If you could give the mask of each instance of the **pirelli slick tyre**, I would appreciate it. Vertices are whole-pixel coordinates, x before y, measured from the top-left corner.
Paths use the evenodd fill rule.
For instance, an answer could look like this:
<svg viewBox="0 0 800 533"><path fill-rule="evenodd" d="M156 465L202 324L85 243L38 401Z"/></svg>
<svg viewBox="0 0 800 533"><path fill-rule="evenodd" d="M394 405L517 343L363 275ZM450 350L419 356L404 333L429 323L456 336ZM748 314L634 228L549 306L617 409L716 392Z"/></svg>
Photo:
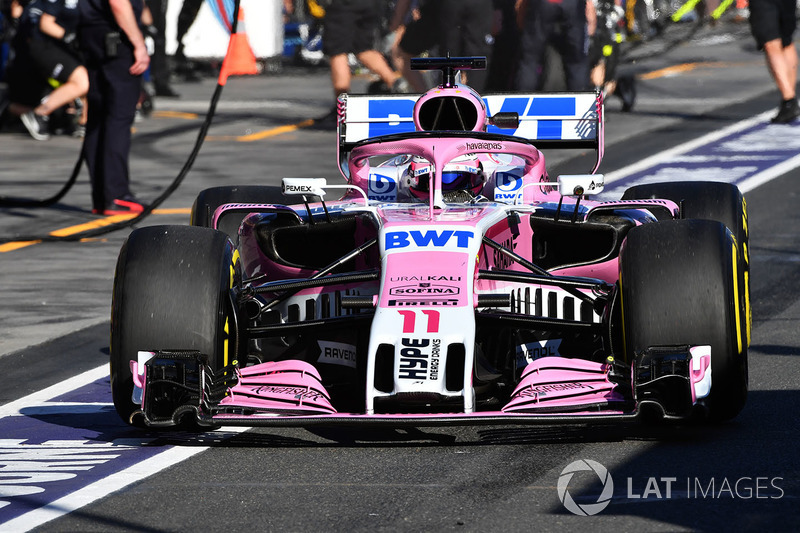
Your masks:
<svg viewBox="0 0 800 533"><path fill-rule="evenodd" d="M236 203L284 204L285 200L280 187L276 186L223 186L206 189L200 192L193 205L191 216L191 224L195 226L212 227L214 213L218 207L225 204ZM247 212L242 211L228 214L219 221L218 228L236 241L239 227Z"/></svg>
<svg viewBox="0 0 800 533"><path fill-rule="evenodd" d="M706 406L710 419L718 421L734 418L743 407L747 394L747 348L742 341L738 285L737 280L741 265L735 241L729 230L721 222L706 220L674 220L644 225L630 230L622 247L620 259L620 281L625 353L629 361L651 346L679 345L711 345L712 386L709 396L700 402Z"/></svg>
<svg viewBox="0 0 800 533"><path fill-rule="evenodd" d="M110 358L111 386L114 405L120 416L128 423L139 425L131 416L140 407L132 401L133 383L130 361L137 360L138 351L169 350L196 350L208 355L210 365L215 369L237 363L237 330L230 290L238 280L238 254L229 238L223 233L212 229L187 226L154 226L134 230L122 247L117 263L113 290Z"/></svg>
<svg viewBox="0 0 800 533"><path fill-rule="evenodd" d="M738 288L740 296L740 307L741 328L744 343L749 346L751 337L752 317L750 301L749 229L747 215L746 202L740 190L735 185L719 182L700 181L696 182L674 182L645 184L632 187L626 190L622 197L623 200L663 198L683 205L684 218L714 220L721 222L727 226L735 237L740 261Z"/></svg>

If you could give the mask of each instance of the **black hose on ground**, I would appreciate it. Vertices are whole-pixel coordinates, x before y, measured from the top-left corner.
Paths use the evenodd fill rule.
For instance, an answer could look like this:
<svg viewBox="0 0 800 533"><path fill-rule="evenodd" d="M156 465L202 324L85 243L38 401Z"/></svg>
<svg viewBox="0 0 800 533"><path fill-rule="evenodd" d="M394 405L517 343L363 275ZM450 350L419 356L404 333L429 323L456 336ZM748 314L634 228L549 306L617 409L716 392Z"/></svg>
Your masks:
<svg viewBox="0 0 800 533"><path fill-rule="evenodd" d="M43 235L19 235L11 237L0 237L0 245L11 242L30 241L55 242L78 241L88 238L93 238L135 225L148 216L170 196L181 184L192 167L202 146L214 116L224 85L225 81L220 78L211 99L208 112L199 132L191 153L179 173L168 187L141 212L131 219L87 230L69 235L57 236L49 234ZM77 180L83 161L83 150L68 181L59 193L52 197L44 200L0 197L0 207L46 207L59 201L69 190ZM233 36L237 31L240 0L235 0L231 32Z"/></svg>

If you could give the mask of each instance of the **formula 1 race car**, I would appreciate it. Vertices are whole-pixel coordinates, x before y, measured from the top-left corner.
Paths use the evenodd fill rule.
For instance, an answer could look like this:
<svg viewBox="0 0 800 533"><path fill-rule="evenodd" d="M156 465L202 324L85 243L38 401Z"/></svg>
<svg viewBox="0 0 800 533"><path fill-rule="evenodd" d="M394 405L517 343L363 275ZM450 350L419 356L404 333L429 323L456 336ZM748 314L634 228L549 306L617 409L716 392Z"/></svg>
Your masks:
<svg viewBox="0 0 800 533"><path fill-rule="evenodd" d="M610 422L640 418L729 420L746 402L750 319L747 215L743 196L734 185L712 182L652 183L630 187L619 201L591 200L602 191L603 99L596 93L511 94L482 96L455 81L459 70L485 67L485 58L415 59L412 68L442 71L442 84L422 95L343 95L338 101L339 166L345 182L331 185L326 179L284 179L282 186L217 187L203 191L194 202L191 226L153 226L134 230L120 251L114 283L111 332L111 386L116 410L130 425L158 427L178 424L295 426L376 424L394 426ZM541 148L593 148L597 157L591 174L548 177ZM324 199L338 189L337 200Z"/></svg>

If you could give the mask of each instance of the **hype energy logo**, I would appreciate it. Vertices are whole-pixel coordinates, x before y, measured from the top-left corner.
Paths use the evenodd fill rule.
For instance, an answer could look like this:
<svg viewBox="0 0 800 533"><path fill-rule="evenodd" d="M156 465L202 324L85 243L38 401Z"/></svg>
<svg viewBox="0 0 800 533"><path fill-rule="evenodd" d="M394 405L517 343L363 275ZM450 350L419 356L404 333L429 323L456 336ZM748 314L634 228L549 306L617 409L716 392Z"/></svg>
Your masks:
<svg viewBox="0 0 800 533"><path fill-rule="evenodd" d="M560 474L557 485L558 497L566 509L574 514L582 516L589 516L596 515L608 506L613 495L614 484L610 474L603 465L593 460L583 459L570 463ZM602 491L595 502L578 504L572 496L569 490L570 483L577 472L593 472L602 483Z"/></svg>

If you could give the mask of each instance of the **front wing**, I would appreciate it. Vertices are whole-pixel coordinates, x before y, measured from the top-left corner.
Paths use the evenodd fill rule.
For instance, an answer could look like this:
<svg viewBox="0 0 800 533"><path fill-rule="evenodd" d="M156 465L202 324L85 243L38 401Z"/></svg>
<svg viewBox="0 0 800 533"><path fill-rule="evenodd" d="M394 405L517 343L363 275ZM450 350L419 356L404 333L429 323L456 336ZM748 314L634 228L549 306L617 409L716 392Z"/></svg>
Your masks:
<svg viewBox="0 0 800 533"><path fill-rule="evenodd" d="M508 402L498 410L481 410L471 413L456 412L371 414L337 412L315 368L308 363L297 360L263 363L240 369L233 366L214 372L207 365L207 357L199 352L140 352L138 361L130 361L134 380L134 399L142 408L133 414L131 422L139 418L150 427L176 426L188 417L201 426L236 425L289 427L355 425L432 427L437 426L566 424L604 424L636 419L648 408L667 418L684 419L711 390L710 346L653 347L638 355L630 370L612 360L602 363L559 357L543 357L527 366Z"/></svg>

